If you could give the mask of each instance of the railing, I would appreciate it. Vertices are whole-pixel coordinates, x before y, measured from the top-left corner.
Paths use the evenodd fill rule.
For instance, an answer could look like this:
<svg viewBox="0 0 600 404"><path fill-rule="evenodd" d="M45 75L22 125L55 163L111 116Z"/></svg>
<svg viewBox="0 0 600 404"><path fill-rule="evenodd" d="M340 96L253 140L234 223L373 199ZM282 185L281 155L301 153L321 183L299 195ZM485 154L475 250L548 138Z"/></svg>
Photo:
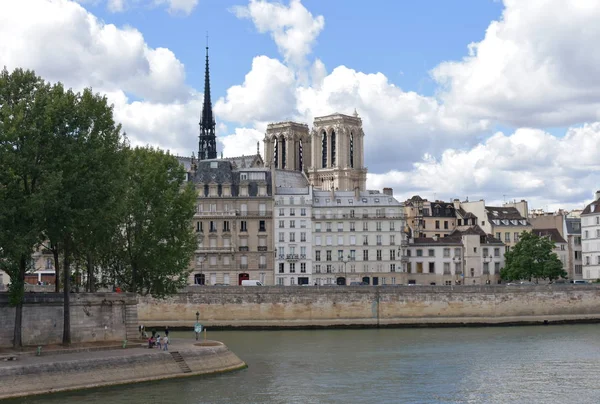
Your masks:
<svg viewBox="0 0 600 404"><path fill-rule="evenodd" d="M300 259L306 259L306 254L301 254L300 257Z"/></svg>
<svg viewBox="0 0 600 404"><path fill-rule="evenodd" d="M279 259L285 259L285 255L283 254L279 254Z"/></svg>
<svg viewBox="0 0 600 404"><path fill-rule="evenodd" d="M267 267L267 265L265 264L259 264L258 267L260 269L266 269Z"/></svg>
<svg viewBox="0 0 600 404"><path fill-rule="evenodd" d="M248 268L248 264L240 264L240 269L243 270L247 270Z"/></svg>
<svg viewBox="0 0 600 404"><path fill-rule="evenodd" d="M235 216L241 216L243 217L248 216L269 217L272 215L272 211L267 210L265 211L237 211L235 212Z"/></svg>
<svg viewBox="0 0 600 404"><path fill-rule="evenodd" d="M286 256L286 260L297 260L299 259L299 255L297 254L287 254Z"/></svg>
<svg viewBox="0 0 600 404"><path fill-rule="evenodd" d="M268 249L268 247L266 246L258 246L258 251L261 252L266 252Z"/></svg>
<svg viewBox="0 0 600 404"><path fill-rule="evenodd" d="M197 247L195 251L198 252L224 252L222 251L230 252L232 251L232 247L230 246L228 247Z"/></svg>
<svg viewBox="0 0 600 404"><path fill-rule="evenodd" d="M236 216L236 212L234 211L228 211L224 212L195 212L194 216L201 217L231 217Z"/></svg>
<svg viewBox="0 0 600 404"><path fill-rule="evenodd" d="M239 251L249 251L249 247L247 246L239 246Z"/></svg>

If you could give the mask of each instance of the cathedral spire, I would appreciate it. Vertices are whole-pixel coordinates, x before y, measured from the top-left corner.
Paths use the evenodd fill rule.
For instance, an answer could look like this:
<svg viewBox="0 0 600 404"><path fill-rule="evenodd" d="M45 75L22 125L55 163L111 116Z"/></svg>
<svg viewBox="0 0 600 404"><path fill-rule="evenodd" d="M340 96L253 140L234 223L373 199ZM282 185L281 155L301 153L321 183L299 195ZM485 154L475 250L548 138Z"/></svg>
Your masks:
<svg viewBox="0 0 600 404"><path fill-rule="evenodd" d="M210 91L209 59L208 50L208 34L207 37L205 74L204 99L201 118L199 123L200 127L198 160L214 159L217 158L216 143L215 126L216 124L213 115Z"/></svg>

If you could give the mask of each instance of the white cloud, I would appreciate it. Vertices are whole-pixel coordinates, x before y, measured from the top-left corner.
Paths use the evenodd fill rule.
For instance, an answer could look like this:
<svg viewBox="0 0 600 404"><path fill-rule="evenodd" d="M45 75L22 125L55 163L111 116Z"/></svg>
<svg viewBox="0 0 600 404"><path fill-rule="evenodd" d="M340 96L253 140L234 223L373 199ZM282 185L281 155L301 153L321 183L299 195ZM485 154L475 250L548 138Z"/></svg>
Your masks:
<svg viewBox="0 0 600 404"><path fill-rule="evenodd" d="M278 120L279 117L291 116L295 109L295 80L293 71L277 60L263 56L258 56L253 59L252 68L246 76L243 84L234 86L227 90L227 96L218 100L215 104L214 109L215 113L222 119L243 124L258 121Z"/></svg>
<svg viewBox="0 0 600 404"><path fill-rule="evenodd" d="M257 142L259 142L259 151L262 156L263 152L263 145L264 131L251 128L236 128L234 133L220 138L220 140L224 146L224 157L232 157L246 155L252 155L256 154L257 146Z"/></svg>
<svg viewBox="0 0 600 404"><path fill-rule="evenodd" d="M597 51L597 40L600 36L600 1L542 0L523 1L519 0L504 0L505 8L501 19L490 24L482 42L469 44L469 55L462 60L445 62L433 69L432 77L445 88L440 94L446 104L454 107L456 112L518 126L565 126L580 122L600 119L600 55Z"/></svg>
<svg viewBox="0 0 600 404"><path fill-rule="evenodd" d="M21 67L35 70L38 74L51 81L61 81L70 87L79 88L89 86L102 91L122 91L150 101L159 102L184 101L188 99L191 91L185 84L185 67L170 50L163 48L154 49L148 46L140 32L130 27L119 28L111 24L105 24L78 4L67 0L23 0L9 4L3 1L0 5L0 52L3 64L10 69Z"/></svg>
<svg viewBox="0 0 600 404"><path fill-rule="evenodd" d="M123 12L129 9L137 7L155 7L161 5L166 5L170 14L180 14L189 15L198 4L198 0L106 0L108 10L114 13ZM103 1L101 0L73 0L83 4L97 4Z"/></svg>
<svg viewBox="0 0 600 404"><path fill-rule="evenodd" d="M311 51L316 39L324 27L325 21L323 16L314 17L302 4L300 0L290 0L289 6L277 3L273 3L263 0L250 0L248 6L236 6L231 9L238 18L250 18L260 33L270 33L285 61L299 67L303 67L306 63L306 57Z"/></svg>
<svg viewBox="0 0 600 404"><path fill-rule="evenodd" d="M424 197L432 199L435 192L438 199L450 200L456 197L462 200L468 197L473 200L484 198L490 201L501 201L505 199L526 199L530 201L530 206L554 209L561 207L582 207L582 201L589 198L591 190L597 189L600 166L596 151L600 149L600 122L569 129L564 137L560 138L538 129L519 129L509 136L502 133L497 133L485 141L468 150L457 150L451 149L444 151L439 159L426 154L407 171L390 171L384 174L370 174L368 182L371 187L379 189L385 186L393 186L395 194L403 199L419 193Z"/></svg>

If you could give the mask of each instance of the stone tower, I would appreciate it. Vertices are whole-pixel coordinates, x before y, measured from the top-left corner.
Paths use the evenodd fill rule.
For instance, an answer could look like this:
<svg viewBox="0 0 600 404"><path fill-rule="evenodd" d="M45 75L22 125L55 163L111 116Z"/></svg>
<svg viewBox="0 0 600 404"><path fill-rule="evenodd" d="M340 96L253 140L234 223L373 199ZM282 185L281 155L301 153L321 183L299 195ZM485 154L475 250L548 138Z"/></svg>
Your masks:
<svg viewBox="0 0 600 404"><path fill-rule="evenodd" d="M311 165L310 142L309 130L307 125L289 121L268 124L264 140L265 160L265 165L279 169L299 171L304 171L307 167Z"/></svg>
<svg viewBox="0 0 600 404"><path fill-rule="evenodd" d="M353 116L338 113L326 116L315 118L311 135L311 159L312 163L307 170L308 177L312 185L323 190L338 190L342 191L365 190L367 170L364 164L364 133L362 127L362 121L355 110Z"/></svg>
<svg viewBox="0 0 600 404"><path fill-rule="evenodd" d="M204 99L201 118L199 124L200 128L198 160L216 159L217 157L215 128L216 124L213 115L210 90L209 61L208 50L208 45L206 49L205 84L204 89Z"/></svg>

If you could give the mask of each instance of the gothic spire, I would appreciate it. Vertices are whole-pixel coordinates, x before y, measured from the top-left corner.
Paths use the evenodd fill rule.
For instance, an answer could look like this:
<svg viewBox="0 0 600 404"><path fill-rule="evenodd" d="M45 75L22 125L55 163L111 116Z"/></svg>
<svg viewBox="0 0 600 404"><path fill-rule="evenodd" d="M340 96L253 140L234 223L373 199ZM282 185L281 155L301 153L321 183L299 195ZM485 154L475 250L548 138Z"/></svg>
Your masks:
<svg viewBox="0 0 600 404"><path fill-rule="evenodd" d="M209 60L208 49L208 35L207 37L205 74L204 99L200 124L199 148L198 159L200 160L213 159L217 158L216 144L215 127L216 124L213 116L210 89Z"/></svg>

